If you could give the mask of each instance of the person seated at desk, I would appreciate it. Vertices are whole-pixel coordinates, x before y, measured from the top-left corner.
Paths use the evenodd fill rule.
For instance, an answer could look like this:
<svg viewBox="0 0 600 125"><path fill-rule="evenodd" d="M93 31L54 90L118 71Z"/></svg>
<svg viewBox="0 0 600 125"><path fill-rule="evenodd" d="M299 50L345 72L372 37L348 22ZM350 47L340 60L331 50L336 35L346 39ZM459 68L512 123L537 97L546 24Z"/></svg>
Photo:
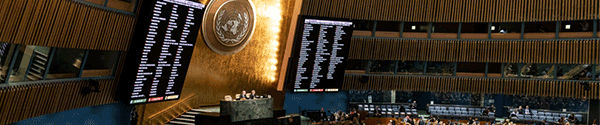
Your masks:
<svg viewBox="0 0 600 125"><path fill-rule="evenodd" d="M469 119L467 123L468 124L474 124L474 119L471 117L469 117Z"/></svg>
<svg viewBox="0 0 600 125"><path fill-rule="evenodd" d="M483 117L484 116L490 115L489 114L490 110L487 108L482 112Z"/></svg>
<svg viewBox="0 0 600 125"><path fill-rule="evenodd" d="M571 116L568 117L568 121L571 123L577 123L578 121L578 120L574 115L573 113L569 115Z"/></svg>
<svg viewBox="0 0 600 125"><path fill-rule="evenodd" d="M513 109L513 112L511 112L510 117L517 117L518 113L519 115L518 109Z"/></svg>
<svg viewBox="0 0 600 125"><path fill-rule="evenodd" d="M489 110L489 112L491 112L495 113L495 109L494 105L492 105L488 108Z"/></svg>
<svg viewBox="0 0 600 125"><path fill-rule="evenodd" d="M472 125L478 125L479 123L478 119L476 118L471 117L468 119L470 119L467 124Z"/></svg>
<svg viewBox="0 0 600 125"><path fill-rule="evenodd" d="M426 122L423 120L419 120L415 118L413 121L413 124L418 125L426 125Z"/></svg>
<svg viewBox="0 0 600 125"><path fill-rule="evenodd" d="M522 106L519 106L519 108L517 110L519 114L524 114L524 110L523 110Z"/></svg>
<svg viewBox="0 0 600 125"><path fill-rule="evenodd" d="M531 115L531 109L530 111L528 104L524 110L523 109L523 114L527 115Z"/></svg>
<svg viewBox="0 0 600 125"><path fill-rule="evenodd" d="M240 97L235 100L246 100L250 98L246 96L246 92L247 91L243 90L241 95L239 96Z"/></svg>
<svg viewBox="0 0 600 125"><path fill-rule="evenodd" d="M410 108L412 109L416 109L417 107L417 102L415 101L414 100L412 104L411 102Z"/></svg>
<svg viewBox="0 0 600 125"><path fill-rule="evenodd" d="M562 116L558 121L557 120L558 124L562 125L566 124L567 121L566 120L564 116Z"/></svg>
<svg viewBox="0 0 600 125"><path fill-rule="evenodd" d="M511 119L505 119L502 123L502 125L512 125L515 124L511 121L509 120Z"/></svg>
<svg viewBox="0 0 600 125"><path fill-rule="evenodd" d="M409 123L409 121L413 120L407 115L402 121L408 123Z"/></svg>
<svg viewBox="0 0 600 125"><path fill-rule="evenodd" d="M432 123L437 121L437 118L436 117L432 115L429 120L430 121L427 121Z"/></svg>
<svg viewBox="0 0 600 125"><path fill-rule="evenodd" d="M250 96L247 98L252 99L256 99L260 98L258 95L257 96L255 90L252 90Z"/></svg>
<svg viewBox="0 0 600 125"><path fill-rule="evenodd" d="M337 111L339 112L333 112L332 114L334 122L335 121L337 121L341 119L340 115L342 114L340 112L342 111Z"/></svg>

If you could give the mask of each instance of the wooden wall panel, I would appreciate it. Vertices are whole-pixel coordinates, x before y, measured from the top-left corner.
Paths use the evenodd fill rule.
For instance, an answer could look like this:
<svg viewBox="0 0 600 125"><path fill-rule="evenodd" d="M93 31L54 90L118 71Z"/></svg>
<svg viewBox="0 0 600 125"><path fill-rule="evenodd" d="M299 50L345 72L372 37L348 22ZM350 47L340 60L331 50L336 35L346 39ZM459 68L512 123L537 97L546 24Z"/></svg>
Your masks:
<svg viewBox="0 0 600 125"><path fill-rule="evenodd" d="M599 10L598 1L594 0L570 0L566 1L560 0L326 0L304 0L302 8L301 15L320 16L324 17L345 18L364 20L399 21L418 22L521 22L544 21L575 20L585 20L598 19Z"/></svg>
<svg viewBox="0 0 600 125"><path fill-rule="evenodd" d="M349 59L380 60L428 61L459 62L481 62L504 63L548 63L571 64L594 64L598 63L600 53L599 48L600 44L600 40L594 39L572 40L426 40L404 39L389 39L360 37L356 37L351 39Z"/></svg>
<svg viewBox="0 0 600 125"><path fill-rule="evenodd" d="M73 81L49 83L39 84L23 85L0 88L0 124L7 124L19 121L25 119L51 113L64 111L78 108L111 103L116 103L113 99L117 82L113 79L98 79L101 88L101 92L93 93L83 96L85 95L80 94L80 90L87 85L87 81Z"/></svg>
<svg viewBox="0 0 600 125"><path fill-rule="evenodd" d="M365 83L360 82L361 75L345 75L343 89L348 90L389 90L412 91L448 92L480 93L485 94L527 95L530 96L542 96L589 99L599 99L599 82L589 82L591 87L591 91L585 91L579 81L565 81L547 80L525 79L509 79L487 78L448 77L430 76L405 76L383 75L369 75L369 80Z"/></svg>
<svg viewBox="0 0 600 125"><path fill-rule="evenodd" d="M85 95L80 94L80 90L87 85L88 81L84 80L63 81L57 82L42 82L33 84L11 85L3 87L0 87L0 124L7 124L42 115L74 109L111 103L117 103L114 100L115 95L118 84L118 77L116 78L94 79L99 82L100 92L96 92ZM121 53L120 59L118 63L117 71L115 76L119 76L121 67L120 66L124 63L125 53Z"/></svg>
<svg viewBox="0 0 600 125"><path fill-rule="evenodd" d="M0 42L56 47L85 49L104 50L125 51L130 41L136 18L132 15L114 12L76 2L72 0L47 0L43 1L31 0L6 0L0 2L0 23L0 38ZM101 31L112 31L110 32L99 32Z"/></svg>

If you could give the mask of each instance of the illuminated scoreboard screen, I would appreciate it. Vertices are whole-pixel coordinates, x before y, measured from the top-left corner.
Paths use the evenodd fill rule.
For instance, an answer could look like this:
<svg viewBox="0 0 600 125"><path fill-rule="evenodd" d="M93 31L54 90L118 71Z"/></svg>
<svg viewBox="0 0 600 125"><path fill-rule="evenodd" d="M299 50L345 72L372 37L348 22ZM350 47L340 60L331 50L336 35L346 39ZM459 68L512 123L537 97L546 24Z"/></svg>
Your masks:
<svg viewBox="0 0 600 125"><path fill-rule="evenodd" d="M300 17L298 21L298 25L296 33L296 37L294 43L294 52L291 60L292 62L288 68L290 72L287 78L293 78L292 80L288 80L288 84L290 84L292 92L338 92L343 82L344 74L350 41L352 35L353 23L350 21L331 19L326 19L310 17Z"/></svg>
<svg viewBox="0 0 600 125"><path fill-rule="evenodd" d="M144 0L142 6L133 37L127 53L125 63L120 78L118 91L115 99L130 104L139 104L164 101L179 99L196 40L204 13L205 5L197 2L186 0Z"/></svg>

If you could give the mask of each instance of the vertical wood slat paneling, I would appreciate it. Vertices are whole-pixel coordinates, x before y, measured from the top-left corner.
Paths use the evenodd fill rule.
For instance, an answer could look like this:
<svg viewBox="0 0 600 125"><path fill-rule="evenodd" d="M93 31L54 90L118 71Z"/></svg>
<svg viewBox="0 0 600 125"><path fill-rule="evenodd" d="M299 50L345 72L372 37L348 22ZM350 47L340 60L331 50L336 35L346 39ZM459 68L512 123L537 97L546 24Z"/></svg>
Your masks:
<svg viewBox="0 0 600 125"><path fill-rule="evenodd" d="M37 107L35 107L35 110L28 116L26 117L34 117L40 115L46 111L44 110L49 110L44 107L45 105L46 107L45 103L47 103L49 99L50 98L43 98L42 96L38 96L38 99L36 99L36 103ZM53 85L43 85L45 86L40 86L37 91L40 91L40 94L45 95L51 95L51 89L43 89L46 88L53 88Z"/></svg>
<svg viewBox="0 0 600 125"><path fill-rule="evenodd" d="M57 19L53 19L53 17L57 17L57 11L59 11L60 6L59 6L61 1L59 0L45 0L51 2L46 4L47 5L46 8L43 9L46 10L46 11L43 17L42 18L42 22L40 23L40 27L36 29L39 29L37 33L35 33L40 35L35 39L36 46L37 45L48 46L48 43L46 43L46 40L48 40L52 38L54 36L50 36L52 29L51 29Z"/></svg>
<svg viewBox="0 0 600 125"><path fill-rule="evenodd" d="M125 51L130 39L134 28L135 19L133 15L122 14L94 7L70 0L48 0L44 1L26 0L9 0L0 2L0 19L0 36L0 42L15 43L20 44L44 46L67 48L102 50ZM119 32L98 32L102 30L109 29ZM112 22L103 18L112 19Z"/></svg>
<svg viewBox="0 0 600 125"><path fill-rule="evenodd" d="M8 95L10 94L6 92L8 91L8 90L0 88L0 115L3 116L5 115L2 113L8 112L8 106L6 106L6 103L10 101L8 100L12 97ZM5 123L0 117L0 124L8 124L6 123Z"/></svg>
<svg viewBox="0 0 600 125"><path fill-rule="evenodd" d="M598 19L597 15L599 14L600 7L581 0L573 1L539 0L455 0L451 1L429 0L364 0L348 2L337 1L307 0L303 2L301 15L318 16L355 19L364 20L406 21L413 22L520 22L543 21L574 20L583 20ZM599 3L595 0L595 4Z"/></svg>
<svg viewBox="0 0 600 125"><path fill-rule="evenodd" d="M38 86L32 86L29 93L30 95L28 99L27 97L25 104L24 102L24 107L33 107L27 109L21 110L22 115L19 117L33 117L32 114L34 114L36 110L39 106L35 105L40 102L36 101L38 100L40 96L36 96L34 95L39 95L41 94L40 87Z"/></svg>
<svg viewBox="0 0 600 125"><path fill-rule="evenodd" d="M5 101L3 105L4 109L1 115L4 117L0 117L0 118L4 118L0 120L0 122L4 122L1 124L7 124L10 122L6 122L10 119L8 117L12 112L12 107L13 109L12 105L13 103L9 101ZM12 100L14 100L18 97L14 96L17 94L14 89L13 90L9 90L7 91L8 97L7 99Z"/></svg>
<svg viewBox="0 0 600 125"><path fill-rule="evenodd" d="M32 18L38 15L36 14L35 13L35 9L38 7L36 7L39 3L43 3L41 2L37 3L36 5L36 3L28 4L27 5L23 11L22 19L20 22L19 26L23 26L25 27L30 25L31 19ZM16 35L14 40L16 41L20 41L26 38L21 34L23 34L28 31L32 29L26 28L22 28L17 31L16 32L17 35Z"/></svg>
<svg viewBox="0 0 600 125"><path fill-rule="evenodd" d="M572 64L593 64L598 62L600 53L598 47L600 44L600 40L591 39L579 40L536 40L532 41L514 40L420 40L365 38L352 38L350 48L349 59L378 60L426 61L461 62L482 62L505 63L549 63Z"/></svg>
<svg viewBox="0 0 600 125"><path fill-rule="evenodd" d="M60 37L59 36L61 35L58 35L64 31L64 28L61 28L64 26L67 19L68 18L59 18L55 20L51 27L50 34L51 37L50 37L49 41L59 41ZM62 17L66 17L67 13L69 13L69 9L70 9L72 4L68 4L68 2L66 1L60 1L59 9L57 12L57 16ZM45 46L57 46L57 44L55 43L45 43L44 47Z"/></svg>
<svg viewBox="0 0 600 125"><path fill-rule="evenodd" d="M22 112L24 107L23 105L26 99L25 99L29 93L30 87L21 87L15 92L17 93L16 98L19 98L15 100L13 100L13 106L11 116L9 116L9 119L12 120L16 120L20 117L21 113Z"/></svg>
<svg viewBox="0 0 600 125"><path fill-rule="evenodd" d="M3 23L1 24L4 24L2 32L3 36L2 40L1 38L0 40L7 41L14 39L16 29L20 20L16 20L12 17L19 17L23 13L15 10L21 10L23 7L24 6L23 1L15 1L11 3L9 7L5 7L7 8L1 10L8 11L7 14L7 15Z"/></svg>
<svg viewBox="0 0 600 125"><path fill-rule="evenodd" d="M7 110L3 108L7 108L3 106L5 105L4 103L8 101L7 90L5 89L1 89L0 87L0 115L3 115L2 112L7 112ZM0 124L5 124L7 123L3 123L0 119Z"/></svg>
<svg viewBox="0 0 600 125"><path fill-rule="evenodd" d="M9 8L10 4L14 1L10 1L4 0L5 1L0 1L0 8ZM5 22L6 22L6 18L7 18L8 11L0 11L0 21ZM4 33L0 33L0 41L5 40L3 39L5 35L2 34ZM0 31L3 31L4 25L0 25Z"/></svg>
<svg viewBox="0 0 600 125"><path fill-rule="evenodd" d="M6 107L8 107L5 113L6 114L2 116L6 118L5 120L8 121L12 120L11 115L12 117L15 111L16 113L16 110L14 108L18 107L14 104L17 104L13 102L14 103L7 103ZM19 92L23 89L15 89L17 90L13 90L13 94L10 96L14 97L11 99L14 100L18 99L20 94L22 94Z"/></svg>
<svg viewBox="0 0 600 125"><path fill-rule="evenodd" d="M13 92L14 90L5 89L7 90L3 92L5 93L5 99L3 100L8 100L6 101L4 101L2 104L2 112L0 112L0 116L2 116L4 117L0 117L0 124L5 124L12 123L7 121L9 120L5 117L4 116L6 116L10 115L11 109L12 108L10 104L11 104L11 101L8 101L9 100L14 100L15 98L15 92Z"/></svg>
<svg viewBox="0 0 600 125"><path fill-rule="evenodd" d="M481 94L479 93L488 94L523 95L534 96L576 98L596 99L600 98L597 90L600 83L596 82L590 83L592 90L588 91L584 91L582 86L578 82L572 81L557 81L543 80L521 79L508 79L486 78L447 77L423 76L367 76L370 77L368 83L359 83L361 75L345 75L344 85L342 88L346 90L389 90L412 91L448 92L459 92Z"/></svg>
<svg viewBox="0 0 600 125"><path fill-rule="evenodd" d="M47 0L49 1L37 2L36 3L37 5L33 16L28 26L39 27L37 28L29 28L26 34L35 34L38 36L36 37L27 36L24 34L17 35L20 36L25 37L23 44L27 44L30 45L36 42L36 39L40 37L41 35L36 33L41 32L43 24L41 25L44 21L45 18L43 17L44 15L47 11L44 11L51 1ZM14 39L13 39L13 40L17 41Z"/></svg>

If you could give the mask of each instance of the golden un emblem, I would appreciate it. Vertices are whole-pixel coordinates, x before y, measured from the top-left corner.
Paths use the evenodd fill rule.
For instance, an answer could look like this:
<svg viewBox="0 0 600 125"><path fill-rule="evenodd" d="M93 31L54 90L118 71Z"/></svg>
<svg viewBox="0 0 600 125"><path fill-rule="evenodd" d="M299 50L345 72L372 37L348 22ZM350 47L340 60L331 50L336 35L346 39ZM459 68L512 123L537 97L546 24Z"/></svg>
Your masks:
<svg viewBox="0 0 600 125"><path fill-rule="evenodd" d="M203 18L202 31L205 42L210 49L220 54L229 55L236 53L243 49L249 42L253 34L255 26L255 17L254 6L250 0L212 0L209 4Z"/></svg>

